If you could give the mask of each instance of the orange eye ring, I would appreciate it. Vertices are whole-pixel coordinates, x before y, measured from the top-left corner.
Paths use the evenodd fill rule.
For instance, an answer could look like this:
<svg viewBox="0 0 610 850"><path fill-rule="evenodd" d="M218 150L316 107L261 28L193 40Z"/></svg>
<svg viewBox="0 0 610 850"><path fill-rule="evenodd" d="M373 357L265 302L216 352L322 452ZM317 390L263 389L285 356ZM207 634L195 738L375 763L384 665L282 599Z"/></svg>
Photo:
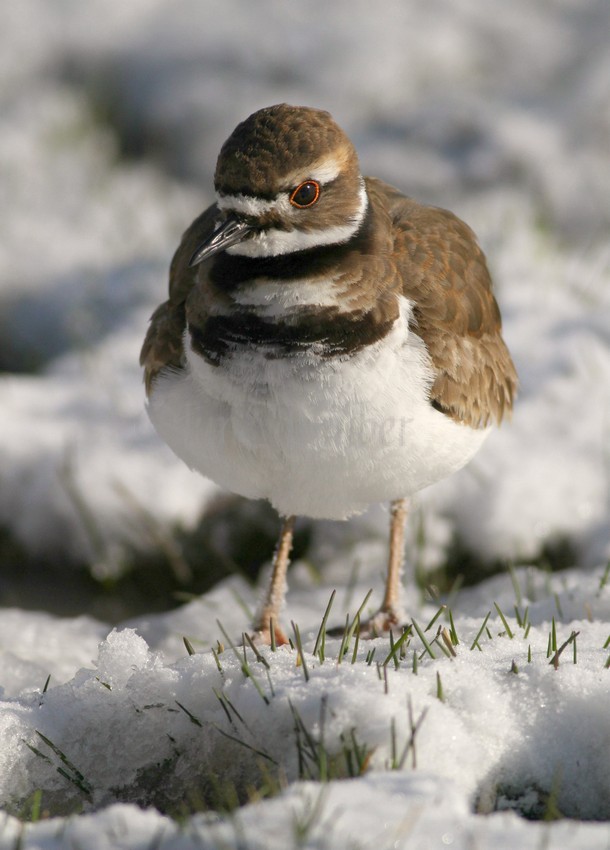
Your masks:
<svg viewBox="0 0 610 850"><path fill-rule="evenodd" d="M291 204L300 209L311 207L318 201L320 194L320 186L318 182L313 180L306 180L297 186L292 192L289 199Z"/></svg>

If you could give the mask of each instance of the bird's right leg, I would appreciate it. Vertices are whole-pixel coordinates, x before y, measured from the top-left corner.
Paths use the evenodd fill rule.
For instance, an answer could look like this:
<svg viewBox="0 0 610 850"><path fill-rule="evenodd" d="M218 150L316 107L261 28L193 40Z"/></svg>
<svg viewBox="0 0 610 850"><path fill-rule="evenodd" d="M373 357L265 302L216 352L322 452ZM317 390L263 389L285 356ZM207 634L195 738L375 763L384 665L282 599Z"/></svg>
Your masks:
<svg viewBox="0 0 610 850"><path fill-rule="evenodd" d="M271 577L259 612L253 624L253 640L258 643L269 645L273 642L277 645L288 644L288 639L279 625L279 618L284 601L287 587L287 572L292 545L295 516L289 516L284 519L273 559ZM272 642L272 628L275 636Z"/></svg>

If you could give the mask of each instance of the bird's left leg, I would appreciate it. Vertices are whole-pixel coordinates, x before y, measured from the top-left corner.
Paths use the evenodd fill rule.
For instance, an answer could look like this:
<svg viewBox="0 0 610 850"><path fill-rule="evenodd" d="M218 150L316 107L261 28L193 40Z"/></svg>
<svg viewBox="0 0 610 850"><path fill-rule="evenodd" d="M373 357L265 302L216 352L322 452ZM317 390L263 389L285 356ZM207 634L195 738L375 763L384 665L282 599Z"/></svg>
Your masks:
<svg viewBox="0 0 610 850"><path fill-rule="evenodd" d="M405 617L401 602L402 577L404 562L404 549L406 521L408 512L408 498L393 500L391 507L390 536L389 555L384 596L379 612L361 623L361 635L373 637L387 632L392 628L398 628L404 623Z"/></svg>

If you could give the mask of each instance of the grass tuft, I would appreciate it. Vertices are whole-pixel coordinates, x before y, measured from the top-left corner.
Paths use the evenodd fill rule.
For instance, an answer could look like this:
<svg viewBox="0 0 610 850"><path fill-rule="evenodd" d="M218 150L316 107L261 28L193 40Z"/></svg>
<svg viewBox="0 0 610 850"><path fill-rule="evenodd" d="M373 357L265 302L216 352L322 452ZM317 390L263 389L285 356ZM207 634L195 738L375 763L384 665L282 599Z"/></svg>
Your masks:
<svg viewBox="0 0 610 850"><path fill-rule="evenodd" d="M458 646L460 642L457 633L453 618L453 614L451 608L448 608L448 613L450 626L449 633L450 631L451 640L454 646Z"/></svg>
<svg viewBox="0 0 610 850"><path fill-rule="evenodd" d="M555 772L552 781L550 790L546 798L544 811L542 815L542 820L548 822L563 819L564 815L560 810L557 804L561 787L562 779L562 771L559 767Z"/></svg>
<svg viewBox="0 0 610 850"><path fill-rule="evenodd" d="M563 652L570 643L574 643L573 663L576 663L576 638L581 633L573 630L569 637L560 647L556 649L553 657L549 663L557 670L559 666L559 658ZM556 642L556 633L555 635L555 644Z"/></svg>
<svg viewBox="0 0 610 850"><path fill-rule="evenodd" d="M346 619L341 641L339 652L337 658L337 664L340 664L344 655L347 650L347 637L349 629L349 614L346 614Z"/></svg>
<svg viewBox="0 0 610 850"><path fill-rule="evenodd" d="M407 704L410 732L410 736L407 740L400 756L398 754L396 736L395 720L392 717L390 730L391 740L391 754L389 767L393 770L402 770L404 767L409 754L411 753L411 762L412 769L416 769L417 765L416 744L416 737L427 714L428 708L424 708L417 721L414 720L412 701L410 695Z"/></svg>
<svg viewBox="0 0 610 850"><path fill-rule="evenodd" d="M337 664L341 663L345 655L349 652L350 644L356 630L359 630L362 614L367 603L372 593L372 589L369 589L355 615L351 623L349 621L349 613L346 617L346 621L339 651L337 658Z"/></svg>
<svg viewBox="0 0 610 850"><path fill-rule="evenodd" d="M507 621L505 616L499 606L495 601L494 606L496 609L504 626L507 635L508 635L509 639L513 639L514 635Z"/></svg>
<svg viewBox="0 0 610 850"><path fill-rule="evenodd" d="M295 812L293 816L293 826L294 846L298 848L304 847L309 844L309 839L314 828L320 825L323 808L326 801L323 788L321 788L313 804L308 801L301 812ZM247 847L246 841L242 847Z"/></svg>
<svg viewBox="0 0 610 850"><path fill-rule="evenodd" d="M421 641L424 646L425 650L430 656L434 660L436 656L420 627L414 619L412 619L412 624L419 637Z"/></svg>
<svg viewBox="0 0 610 850"><path fill-rule="evenodd" d="M270 666L268 662L264 656L260 652L254 643L251 637L248 633L243 633L244 647L244 651L246 642L253 652L257 661L262 664L269 670Z"/></svg>
<svg viewBox="0 0 610 850"><path fill-rule="evenodd" d="M309 682L309 674L303 650L300 632L298 625L292 620L291 623L295 637L295 642L300 663L301 668L302 666L305 681Z"/></svg>
<svg viewBox="0 0 610 850"><path fill-rule="evenodd" d="M440 627L440 636L451 658L457 657L457 653L455 651L451 633L444 627Z"/></svg>
<svg viewBox="0 0 610 850"><path fill-rule="evenodd" d="M340 752L333 753L328 748L325 741L325 732L328 698L326 694L320 700L320 715L318 723L319 732L316 737L307 728L295 706L288 700L294 723L294 729L298 760L299 779L323 782L348 777L353 778L362 775L368 769L373 750L358 741L355 728L340 734L342 747Z"/></svg>
<svg viewBox="0 0 610 850"><path fill-rule="evenodd" d="M488 620L491 615L491 611L489 611L485 617L481 626L471 646L470 647L470 651L473 651L476 647L479 651L483 651L479 643L479 640L483 632L486 628Z"/></svg>
<svg viewBox="0 0 610 850"><path fill-rule="evenodd" d="M218 619L217 624L239 663L244 677L250 679L262 700L268 705L270 700L263 691L262 687L253 673L247 660L244 645L243 650L242 656L221 623Z"/></svg>
<svg viewBox="0 0 610 850"><path fill-rule="evenodd" d="M610 579L610 559L606 565L603 575L600 580L598 590L598 596L602 592L605 587Z"/></svg>
<svg viewBox="0 0 610 850"><path fill-rule="evenodd" d="M386 666L392 659L397 670L399 666L397 654L398 652L402 653L403 648L405 648L409 645L412 632L412 626L405 627L402 634L398 640L394 643L392 632L390 632L390 639L391 647L389 653L383 662L383 666Z"/></svg>
<svg viewBox="0 0 610 850"><path fill-rule="evenodd" d="M193 714L182 704L177 700L175 700L176 704L188 717L191 722L198 727L203 728L203 725L199 719Z"/></svg>
<svg viewBox="0 0 610 850"><path fill-rule="evenodd" d="M249 744L237 735L233 735L227 732L215 723L211 723L212 727L220 734L224 737L236 743L255 754L277 766L278 766L278 762L274 758L264 751L257 748Z"/></svg>
<svg viewBox="0 0 610 850"><path fill-rule="evenodd" d="M445 697L441 679L439 672L437 670L436 675L437 688L436 693L437 698L442 702L445 702Z"/></svg>
<svg viewBox="0 0 610 850"><path fill-rule="evenodd" d="M351 660L351 663L354 664L356 663L359 645L360 637L360 618L358 617L356 626L355 635L354 647Z"/></svg>
<svg viewBox="0 0 610 850"><path fill-rule="evenodd" d="M24 801L16 815L23 823L22 826L26 823L36 823L51 816L48 810L43 809L43 792L41 788L37 789ZM20 847L23 845L19 841L14 847ZM21 833L20 838L22 837L23 833Z"/></svg>
<svg viewBox="0 0 610 850"><path fill-rule="evenodd" d="M277 651L275 624L272 617L270 617L269 625L270 627L270 644L272 653Z"/></svg>
<svg viewBox="0 0 610 850"><path fill-rule="evenodd" d="M325 655L325 650L326 628L329 616L336 594L336 590L333 589L326 607L316 639L313 651L313 655L319 657L320 663L323 663Z"/></svg>
<svg viewBox="0 0 610 850"><path fill-rule="evenodd" d="M343 753L349 777L356 777L364 775L367 771L374 751L368 748L366 744L360 744L357 739L355 728L351 728L348 735L342 732L340 736L343 746Z"/></svg>
<svg viewBox="0 0 610 850"><path fill-rule="evenodd" d="M213 646L211 649L218 671L222 674L223 673L223 669L219 659L219 656L217 651Z"/></svg>
<svg viewBox="0 0 610 850"><path fill-rule="evenodd" d="M37 735L59 760L61 764L56 766L56 771L79 790L89 801L92 797L93 787L59 747L51 740L38 730L35 730ZM51 758L26 741L26 744L29 749L36 755L49 763L53 763Z"/></svg>
<svg viewBox="0 0 610 850"><path fill-rule="evenodd" d="M227 694L218 692L214 688L213 692L220 704L228 721L236 734L233 735L220 727L217 723L212 723L211 726L220 734L224 737L237 743L241 746L253 753L276 765L278 764L274 758L270 756L267 752L248 743L237 734L238 728L236 721L253 737L253 732L243 717L231 701ZM185 711L184 707L180 706Z"/></svg>
<svg viewBox="0 0 610 850"><path fill-rule="evenodd" d="M424 630L424 632L429 631L434 624L441 615L442 613L446 611L447 607L444 603L438 609Z"/></svg>
<svg viewBox="0 0 610 850"><path fill-rule="evenodd" d="M557 612L560 618L563 619L564 617L558 593L553 594Z"/></svg>

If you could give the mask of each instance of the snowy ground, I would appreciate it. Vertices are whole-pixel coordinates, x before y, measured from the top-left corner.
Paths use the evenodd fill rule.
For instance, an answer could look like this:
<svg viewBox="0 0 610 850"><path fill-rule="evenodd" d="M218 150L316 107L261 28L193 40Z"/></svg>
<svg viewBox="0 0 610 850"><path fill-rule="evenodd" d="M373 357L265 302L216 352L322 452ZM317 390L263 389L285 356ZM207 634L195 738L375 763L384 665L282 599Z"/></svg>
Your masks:
<svg viewBox="0 0 610 850"><path fill-rule="evenodd" d="M212 846L609 848L609 825L566 821L544 826L510 814L474 814L503 806L538 816L553 806L573 818L608 819L610 744L608 671L610 604L604 570L610 556L610 251L609 243L610 11L606 0L488 0L433 0L424 4L390 2L381 10L361 0L305 4L139 0L130 3L24 0L6 6L0 31L0 370L0 525L28 551L44 575L45 561L86 564L97 577L119 572L127 547L151 545L150 517L160 529L195 523L217 489L184 468L158 440L145 418L137 356L149 313L163 297L168 260L181 231L208 201L217 148L238 121L258 107L283 100L329 108L360 150L363 170L385 178L422 200L451 207L477 230L494 274L508 341L521 377L521 394L513 422L491 438L470 468L422 494L411 534L423 523L417 561L429 568L442 563L455 533L479 559L526 562L562 539L574 566L551 581L534 570L518 571L522 600L508 577L490 580L450 601L459 641L452 661L437 648L432 659L415 633L399 666L386 664L388 694L377 667L390 653L382 640L369 666L365 644L337 666L338 644L328 639L324 665L310 654L331 587L338 590L332 622L355 610L369 586L379 588L386 515L380 509L347 527L321 525L308 557L325 565L322 587L314 587L304 566L294 573L287 617L300 625L310 680L287 649L252 665L268 704L227 649L218 672L210 647L221 636L215 618L235 637L247 622L233 591L253 604L250 590L234 581L173 613L138 618L135 634L85 617L71 620L6 608L0 612L0 684L4 691L0 722L0 803L13 814L88 812L28 826L19 845L19 821L0 817L0 847L185 847ZM327 694L324 740L331 756L351 729L370 754L370 772L350 781L293 785L271 800L247 805L225 824L201 815L179 823L128 802L155 803L173 812L217 771L240 788L261 784L260 762L281 765L291 783L299 777L293 706L319 745L321 698ZM409 737L408 696L415 721L427 711L401 770L389 771L393 722L398 762ZM546 654L554 616L558 646L578 632L553 668ZM409 610L423 629L439 605L418 602ZM469 649L488 611L492 611L479 651ZM505 635L494 601L507 617L514 639ZM361 565L351 600L346 600L355 562ZM181 636L189 636L198 654L186 658ZM5 579L0 580L0 605L13 597ZM412 672L413 651L422 656L417 677ZM244 741L270 757L254 758Z"/></svg>
<svg viewBox="0 0 610 850"><path fill-rule="evenodd" d="M609 824L577 822L610 820L610 714L608 707L610 580L601 570L571 570L553 578L528 568L464 591L435 619L439 604L418 602L414 588L409 589L416 622L412 635L393 651L389 640L350 641L342 655L340 639L328 637L314 656L317 634L332 585L314 586L305 567L297 564L287 613L298 625L303 649L264 650L261 656L231 649L222 630L235 639L248 621L235 596L253 605L250 589L232 581L176 612L143 619L113 631L94 649L106 629L93 620L53 621L43 615L6 611L1 633L4 650L0 666L5 693L0 706L0 798L11 813L27 818L45 811L65 815L23 827L14 816L0 822L0 847L12 848L21 833L24 847L258 847L409 848L413 847L608 848ZM164 815L135 808L135 804L175 814L255 794L260 788L273 789L272 799L251 803L222 819L199 814L179 824ZM328 622L343 623L347 603L353 617L366 593L366 582L338 593ZM353 553L374 567L369 578L382 569L383 551L362 546ZM516 813L539 820L558 813L572 821L529 823ZM188 656L181 638L186 635L198 652Z"/></svg>

